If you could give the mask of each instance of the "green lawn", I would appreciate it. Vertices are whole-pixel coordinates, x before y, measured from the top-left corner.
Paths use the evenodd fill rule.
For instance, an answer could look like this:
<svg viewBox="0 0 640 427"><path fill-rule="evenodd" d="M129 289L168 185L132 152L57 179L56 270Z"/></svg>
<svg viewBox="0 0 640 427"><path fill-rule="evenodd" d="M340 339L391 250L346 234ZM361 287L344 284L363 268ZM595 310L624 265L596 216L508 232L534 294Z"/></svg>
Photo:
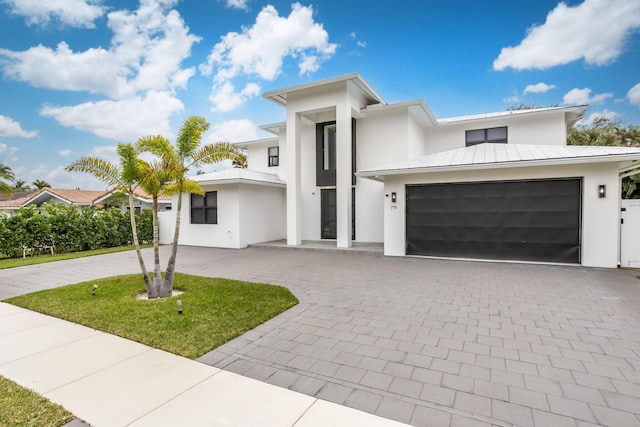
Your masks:
<svg viewBox="0 0 640 427"><path fill-rule="evenodd" d="M123 247L118 247L101 249L88 251L84 251L52 255L48 254L44 254L35 256L29 256L25 258L7 258L0 255L0 269L12 268L17 267L44 263L77 258L125 251L134 250L134 246L125 246ZM150 247L149 245L142 247Z"/></svg>
<svg viewBox="0 0 640 427"><path fill-rule="evenodd" d="M268 320L299 302L285 287L222 279L202 277L176 273L175 289L185 291L180 296L156 300L139 300L135 297L145 291L140 274L122 276L86 282L38 292L5 300L9 303L64 319L96 329L143 343L153 347L190 358L196 358ZM183 304L183 315L178 315L176 302L179 298ZM98 286L95 297L90 293L94 284Z"/></svg>
<svg viewBox="0 0 640 427"><path fill-rule="evenodd" d="M5 427L59 427L64 425L74 419L74 416L63 408L53 403L33 392L20 386L9 380L0 376L0 426Z"/></svg>

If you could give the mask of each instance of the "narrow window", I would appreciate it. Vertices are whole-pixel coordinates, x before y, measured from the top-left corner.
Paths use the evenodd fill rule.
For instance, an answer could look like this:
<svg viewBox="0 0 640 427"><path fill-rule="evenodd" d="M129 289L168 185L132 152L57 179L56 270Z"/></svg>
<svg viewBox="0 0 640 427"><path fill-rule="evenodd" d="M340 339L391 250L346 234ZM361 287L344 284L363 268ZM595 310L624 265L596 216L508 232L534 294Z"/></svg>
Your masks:
<svg viewBox="0 0 640 427"><path fill-rule="evenodd" d="M280 147L277 146L273 147L269 147L268 150L268 166L271 167L279 166L279 148Z"/></svg>
<svg viewBox="0 0 640 427"><path fill-rule="evenodd" d="M470 130L466 131L465 142L466 147L486 143L508 143L507 132L507 126L504 127L500 127Z"/></svg>
<svg viewBox="0 0 640 427"><path fill-rule="evenodd" d="M213 191L211 192L206 192L204 196L202 196L195 194L191 194L191 224L217 224L217 191Z"/></svg>
<svg viewBox="0 0 640 427"><path fill-rule="evenodd" d="M316 186L336 186L336 145L337 141L336 126L336 121L321 123L316 124ZM356 159L356 120L352 118L352 170L353 174L352 179L352 184L355 185Z"/></svg>

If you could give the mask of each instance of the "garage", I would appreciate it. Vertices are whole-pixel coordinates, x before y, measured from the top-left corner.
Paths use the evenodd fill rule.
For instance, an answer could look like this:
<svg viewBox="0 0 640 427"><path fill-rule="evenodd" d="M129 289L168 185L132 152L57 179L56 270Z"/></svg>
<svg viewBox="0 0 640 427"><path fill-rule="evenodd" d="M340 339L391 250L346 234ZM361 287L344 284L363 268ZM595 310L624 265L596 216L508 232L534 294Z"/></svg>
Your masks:
<svg viewBox="0 0 640 427"><path fill-rule="evenodd" d="M582 178L526 180L435 184L406 185L406 255L414 255L463 258L528 261L563 263L581 263L581 222Z"/></svg>

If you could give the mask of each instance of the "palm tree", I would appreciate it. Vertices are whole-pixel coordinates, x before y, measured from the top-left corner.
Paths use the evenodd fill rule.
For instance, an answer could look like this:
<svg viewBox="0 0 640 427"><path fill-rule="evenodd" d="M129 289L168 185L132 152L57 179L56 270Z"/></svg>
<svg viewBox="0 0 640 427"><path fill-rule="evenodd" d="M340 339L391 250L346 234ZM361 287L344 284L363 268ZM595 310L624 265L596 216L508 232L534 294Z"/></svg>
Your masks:
<svg viewBox="0 0 640 427"><path fill-rule="evenodd" d="M232 164L234 168L248 169L248 161L247 156L244 152L239 152L232 160Z"/></svg>
<svg viewBox="0 0 640 427"><path fill-rule="evenodd" d="M155 290L148 275L141 252L138 239L135 215L133 194L139 183L143 173L142 160L138 158L137 154L134 148L131 144L118 144L117 151L120 158L120 164L116 165L101 159L89 156L83 157L77 160L65 169L68 171L77 171L89 173L107 184L127 193L129 197L129 208L133 240L144 281L149 297L152 298L155 294Z"/></svg>
<svg viewBox="0 0 640 427"><path fill-rule="evenodd" d="M10 167L4 164L0 164L0 193L11 195L12 193L12 186L8 183L14 180L14 175Z"/></svg>
<svg viewBox="0 0 640 427"><path fill-rule="evenodd" d="M187 174L190 168L197 168L204 164L209 164L228 159L234 159L240 151L236 147L228 143L209 144L200 146L203 133L209 129L209 123L201 116L192 116L185 121L179 132L175 147L162 142L142 144L139 149L149 152L159 157L165 166L170 165L175 174L173 182L165 188L165 194L177 194L177 201L176 220L170 256L168 261L164 279L159 292L160 298L171 296L173 287L181 218L182 200L183 193L189 194L193 193L203 195L203 191L199 184L188 179Z"/></svg>
<svg viewBox="0 0 640 427"><path fill-rule="evenodd" d="M13 191L16 192L26 192L31 190L31 189L24 180L17 180L14 182Z"/></svg>
<svg viewBox="0 0 640 427"><path fill-rule="evenodd" d="M51 186L47 181L36 179L38 180L33 181L32 184L35 188L39 189L46 188L50 188Z"/></svg>
<svg viewBox="0 0 640 427"><path fill-rule="evenodd" d="M163 194L168 184L177 179L175 167L177 163L169 163L161 159L162 160L150 163L142 162L143 176L140 182L140 187L148 194L152 196L153 228L154 268L153 284L156 294L156 298L161 287L162 281L159 252L159 233L158 210L158 197ZM140 152L149 151L151 147L156 147L167 156L166 154L171 152L173 148L168 140L162 136L161 135L141 137L136 144L136 149Z"/></svg>

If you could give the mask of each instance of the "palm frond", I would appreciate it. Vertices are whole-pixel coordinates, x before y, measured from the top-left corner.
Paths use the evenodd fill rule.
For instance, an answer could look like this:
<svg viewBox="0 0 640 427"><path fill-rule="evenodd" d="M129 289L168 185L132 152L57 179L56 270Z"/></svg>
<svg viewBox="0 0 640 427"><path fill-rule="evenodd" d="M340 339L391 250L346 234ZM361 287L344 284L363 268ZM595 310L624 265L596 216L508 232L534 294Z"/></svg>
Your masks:
<svg viewBox="0 0 640 427"><path fill-rule="evenodd" d="M65 168L68 171L75 171L89 173L101 181L109 185L115 186L123 190L127 190L126 186L123 181L119 168L115 165L105 160L89 156L85 156L75 161L70 165Z"/></svg>
<svg viewBox="0 0 640 427"><path fill-rule="evenodd" d="M208 130L209 124L203 117L197 116L190 116L184 123L179 132L177 142L177 148L178 156L182 159L191 157L193 152L197 149L201 142L202 134Z"/></svg>

